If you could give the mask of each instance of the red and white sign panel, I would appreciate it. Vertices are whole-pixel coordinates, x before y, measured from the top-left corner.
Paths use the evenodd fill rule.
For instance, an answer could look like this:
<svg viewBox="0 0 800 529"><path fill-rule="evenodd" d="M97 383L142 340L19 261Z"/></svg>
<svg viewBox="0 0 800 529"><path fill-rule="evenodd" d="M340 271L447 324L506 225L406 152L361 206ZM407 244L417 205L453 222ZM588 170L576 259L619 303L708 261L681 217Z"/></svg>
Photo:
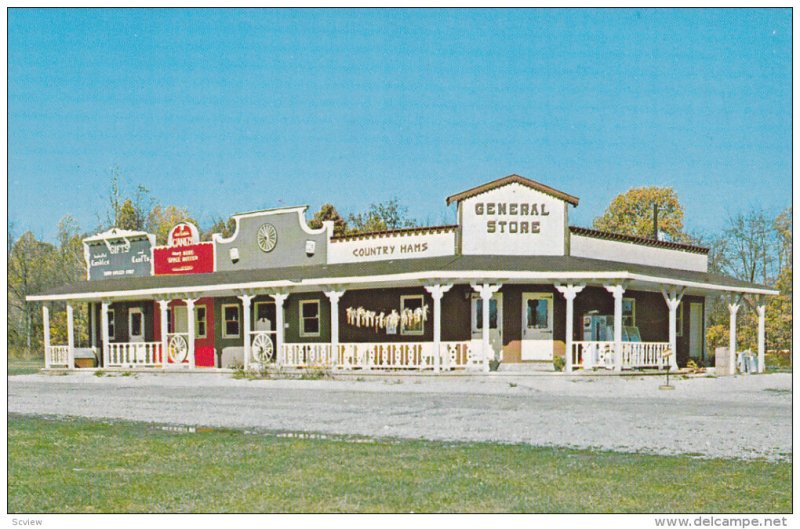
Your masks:
<svg viewBox="0 0 800 529"><path fill-rule="evenodd" d="M213 242L199 242L199 234L197 228L189 223L180 223L170 231L168 239L168 246L154 247L153 252L154 275L192 274L199 273L210 273L214 271L214 257Z"/></svg>
<svg viewBox="0 0 800 529"><path fill-rule="evenodd" d="M193 245L199 243L199 231L193 224L184 222L178 224L169 232L168 239L168 247L180 247Z"/></svg>

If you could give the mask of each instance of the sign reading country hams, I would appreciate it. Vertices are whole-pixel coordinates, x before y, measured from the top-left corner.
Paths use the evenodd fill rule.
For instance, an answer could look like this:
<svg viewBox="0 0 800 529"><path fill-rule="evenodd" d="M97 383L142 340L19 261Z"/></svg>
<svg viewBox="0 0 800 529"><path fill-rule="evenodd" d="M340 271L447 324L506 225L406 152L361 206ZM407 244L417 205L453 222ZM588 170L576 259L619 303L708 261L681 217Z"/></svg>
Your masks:
<svg viewBox="0 0 800 529"><path fill-rule="evenodd" d="M184 222L176 225L169 233L167 246L155 247L153 251L154 265L154 275L194 274L213 272L214 267L213 242L199 242L199 233L197 227L190 223Z"/></svg>

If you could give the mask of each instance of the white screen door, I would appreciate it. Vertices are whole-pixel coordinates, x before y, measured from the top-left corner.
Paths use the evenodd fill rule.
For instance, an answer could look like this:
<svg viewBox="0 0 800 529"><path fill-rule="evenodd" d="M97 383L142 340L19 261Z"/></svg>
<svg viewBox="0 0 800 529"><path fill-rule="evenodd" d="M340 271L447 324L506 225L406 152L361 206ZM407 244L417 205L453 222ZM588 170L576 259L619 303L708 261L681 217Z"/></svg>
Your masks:
<svg viewBox="0 0 800 529"><path fill-rule="evenodd" d="M698 359L702 358L703 348L703 305L700 303L690 303L690 328L689 343L690 357Z"/></svg>
<svg viewBox="0 0 800 529"><path fill-rule="evenodd" d="M502 359L502 293L498 293L493 294L489 304L489 337L491 347L495 354L494 358L498 359ZM471 319L472 341L478 341L482 340L482 317L483 303L481 298L477 294L473 294L471 304Z"/></svg>
<svg viewBox="0 0 800 529"><path fill-rule="evenodd" d="M175 333L188 333L188 308L184 305L173 307L174 319L174 324L173 329Z"/></svg>
<svg viewBox="0 0 800 529"><path fill-rule="evenodd" d="M553 293L522 293L522 337L521 360L540 360L551 361L553 357Z"/></svg>

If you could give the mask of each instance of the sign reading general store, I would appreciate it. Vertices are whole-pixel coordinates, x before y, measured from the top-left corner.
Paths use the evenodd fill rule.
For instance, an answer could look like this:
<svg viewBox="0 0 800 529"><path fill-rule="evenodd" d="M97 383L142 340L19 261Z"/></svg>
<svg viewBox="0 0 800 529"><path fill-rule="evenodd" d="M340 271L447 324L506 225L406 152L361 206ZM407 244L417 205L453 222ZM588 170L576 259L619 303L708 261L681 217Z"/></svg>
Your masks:
<svg viewBox="0 0 800 529"><path fill-rule="evenodd" d="M154 275L194 274L203 273L210 273L214 271L214 248L212 242L199 242L199 232L193 224L184 222L176 225L170 232L168 238L168 245L164 247L157 247L153 248L154 270Z"/></svg>

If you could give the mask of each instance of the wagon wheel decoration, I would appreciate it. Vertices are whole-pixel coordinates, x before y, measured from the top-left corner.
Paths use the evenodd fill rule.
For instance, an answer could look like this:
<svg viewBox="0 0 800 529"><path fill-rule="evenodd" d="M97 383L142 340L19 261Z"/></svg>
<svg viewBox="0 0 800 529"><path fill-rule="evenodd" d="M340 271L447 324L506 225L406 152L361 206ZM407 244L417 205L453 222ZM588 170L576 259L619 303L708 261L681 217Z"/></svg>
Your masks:
<svg viewBox="0 0 800 529"><path fill-rule="evenodd" d="M263 333L257 335L254 339L251 347L253 358L258 362L264 364L270 362L274 353L272 341L268 335Z"/></svg>
<svg viewBox="0 0 800 529"><path fill-rule="evenodd" d="M170 338L168 350L169 352L169 358L175 363L182 363L188 358L188 345L186 339L180 335L175 335Z"/></svg>
<svg viewBox="0 0 800 529"><path fill-rule="evenodd" d="M258 245L263 252L271 252L275 247L277 243L277 230L272 224L263 224L258 228L257 235L257 241Z"/></svg>

